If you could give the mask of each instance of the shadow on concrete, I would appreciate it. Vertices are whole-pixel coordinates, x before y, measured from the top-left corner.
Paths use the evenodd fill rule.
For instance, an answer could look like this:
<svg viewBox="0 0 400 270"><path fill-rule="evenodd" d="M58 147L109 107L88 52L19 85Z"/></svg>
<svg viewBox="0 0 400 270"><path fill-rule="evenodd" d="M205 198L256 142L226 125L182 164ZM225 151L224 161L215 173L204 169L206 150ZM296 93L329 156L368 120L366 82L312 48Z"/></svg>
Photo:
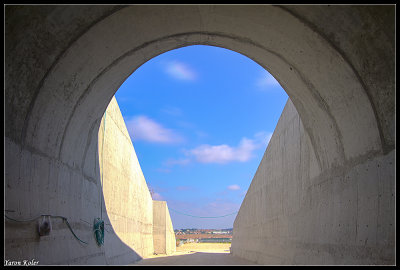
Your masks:
<svg viewBox="0 0 400 270"><path fill-rule="evenodd" d="M167 256L155 258L150 258L144 259L132 265L255 265L255 263L235 256L229 253L216 253L198 252L194 252L196 253L177 255Z"/></svg>

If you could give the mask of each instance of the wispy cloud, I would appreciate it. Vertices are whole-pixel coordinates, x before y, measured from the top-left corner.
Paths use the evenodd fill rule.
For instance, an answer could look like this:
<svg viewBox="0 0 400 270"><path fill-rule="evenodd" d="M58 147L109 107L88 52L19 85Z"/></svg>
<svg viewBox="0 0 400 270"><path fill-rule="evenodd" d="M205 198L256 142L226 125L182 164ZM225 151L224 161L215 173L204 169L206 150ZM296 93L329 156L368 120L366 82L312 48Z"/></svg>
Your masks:
<svg viewBox="0 0 400 270"><path fill-rule="evenodd" d="M179 186L175 188L179 191L186 191L191 190L194 188L191 186Z"/></svg>
<svg viewBox="0 0 400 270"><path fill-rule="evenodd" d="M266 71L256 80L256 87L257 85L258 89L265 90L272 86L280 86L279 82L270 74Z"/></svg>
<svg viewBox="0 0 400 270"><path fill-rule="evenodd" d="M171 168L178 165L180 166L184 166L190 163L191 161L189 158L185 157L186 158L174 159L175 158L170 158L166 160L162 163L162 167L157 169L158 172L165 173L169 173L172 171Z"/></svg>
<svg viewBox="0 0 400 270"><path fill-rule="evenodd" d="M240 203L237 203L225 198L221 198L211 199L209 198L205 199L205 197L203 201L195 202L176 200L169 200L168 203L171 209L178 209L184 213L189 213L193 215L200 216L217 216L229 214L238 211L240 207ZM175 212L171 211L171 214L175 215ZM236 216L234 215L231 217L233 218ZM175 216L180 216L179 214Z"/></svg>
<svg viewBox="0 0 400 270"><path fill-rule="evenodd" d="M169 167L175 165L185 165L189 163L190 161L191 160L187 158L179 159L173 159L171 158L167 160L162 164Z"/></svg>
<svg viewBox="0 0 400 270"><path fill-rule="evenodd" d="M151 194L153 200L164 200L163 196L152 187L150 186L148 186L150 194Z"/></svg>
<svg viewBox="0 0 400 270"><path fill-rule="evenodd" d="M239 210L240 206L240 204L224 199L217 199L205 205L205 209L206 211L205 215L208 216L213 216L224 215L228 214L233 213ZM237 215L233 215L232 218L233 218Z"/></svg>
<svg viewBox="0 0 400 270"><path fill-rule="evenodd" d="M162 173L166 173L167 174L171 172L171 169L167 168L158 168L155 170Z"/></svg>
<svg viewBox="0 0 400 270"><path fill-rule="evenodd" d="M155 192L155 193L152 194L152 199L155 200L163 201L164 199L160 194Z"/></svg>
<svg viewBox="0 0 400 270"><path fill-rule="evenodd" d="M194 69L190 67L186 64L178 61L171 61L166 64L165 68L165 72L172 77L179 80L189 81L193 81L197 79L197 74L194 70Z"/></svg>
<svg viewBox="0 0 400 270"><path fill-rule="evenodd" d="M163 108L162 107L161 112L162 112L169 115L174 116L182 116L183 114L182 110L180 108L172 106L167 106Z"/></svg>
<svg viewBox="0 0 400 270"><path fill-rule="evenodd" d="M240 188L240 186L236 184L234 184L227 187L229 190L239 190Z"/></svg>
<svg viewBox="0 0 400 270"><path fill-rule="evenodd" d="M266 147L268 145L271 138L273 134L272 132L260 131L261 132L257 132L254 136L255 140L260 143L264 146Z"/></svg>
<svg viewBox="0 0 400 270"><path fill-rule="evenodd" d="M157 143L161 143L168 144L181 142L183 139L183 137L173 130L164 127L160 124L148 117L143 115L139 115L127 121L126 125L129 133L134 140L141 140L149 142Z"/></svg>

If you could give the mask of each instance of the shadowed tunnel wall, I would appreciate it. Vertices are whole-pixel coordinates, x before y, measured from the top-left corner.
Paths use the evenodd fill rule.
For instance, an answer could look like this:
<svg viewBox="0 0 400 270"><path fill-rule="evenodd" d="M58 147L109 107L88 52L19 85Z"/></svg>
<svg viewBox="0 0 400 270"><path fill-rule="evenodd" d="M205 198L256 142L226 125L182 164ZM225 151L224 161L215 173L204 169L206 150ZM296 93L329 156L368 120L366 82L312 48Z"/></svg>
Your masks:
<svg viewBox="0 0 400 270"><path fill-rule="evenodd" d="M354 187L346 190L350 197L359 197L350 204L335 204L335 211L348 214L333 215L317 220L320 228L327 228L336 222L333 217L351 218L358 207L371 196L381 196L381 206L369 209L368 214L378 216L378 209L386 205L379 230L367 229L368 239L380 239L362 246L356 241L361 255L354 259L339 256L335 247L351 249L354 245L354 238L345 238L342 230L333 230L333 236L325 238L325 229L313 230L310 220L305 220L301 231L292 231L292 238L275 239L285 242L282 247L293 246L300 237L303 249L313 254L316 245L327 247L335 263L393 263L394 235L394 197L354 188L363 176L353 171L382 159L394 163L395 139L395 79L394 6L341 6L207 5L70 6L66 5L16 6L6 5L5 12L5 208L15 210L14 218L28 217L43 212L68 216L82 237L91 238L91 232L78 221L88 213L99 213L99 175L92 169L97 161L88 153L93 135L98 129L100 120L116 91L127 77L146 61L166 51L195 44L212 45L230 49L249 57L268 70L280 83L291 99L314 152L318 170L316 178L333 183L334 176L347 181ZM62 226L56 227L57 235L45 242L38 241L27 227L6 224L5 255L17 258L36 257L47 258L47 263L80 262L89 264L105 262L103 251L95 247L81 248L73 238L61 248L58 244L60 239L69 238L71 233ZM381 169L387 179L384 186L394 194L394 168ZM234 254L250 257L244 242L235 242ZM295 262L314 263L317 259L304 253ZM280 215L286 222L292 222L291 213L282 208ZM260 237L259 247L271 246L276 243ZM292 249L282 249L278 257L288 253L288 258L293 258ZM331 204L319 203L319 211L328 211ZM63 260L59 254L65 250L71 254ZM371 176L371 184L377 185L380 178ZM255 183L268 182L267 177L260 181L256 175ZM314 198L318 193L315 189L307 194ZM246 215L245 203L238 216ZM315 234L310 238L301 238L311 232ZM314 239L324 239L324 243L317 243ZM265 156L259 168L267 162ZM314 213L316 208L311 205L310 212ZM264 232L258 223L258 233ZM330 258L321 263L332 263ZM349 221L349 226L359 228Z"/></svg>

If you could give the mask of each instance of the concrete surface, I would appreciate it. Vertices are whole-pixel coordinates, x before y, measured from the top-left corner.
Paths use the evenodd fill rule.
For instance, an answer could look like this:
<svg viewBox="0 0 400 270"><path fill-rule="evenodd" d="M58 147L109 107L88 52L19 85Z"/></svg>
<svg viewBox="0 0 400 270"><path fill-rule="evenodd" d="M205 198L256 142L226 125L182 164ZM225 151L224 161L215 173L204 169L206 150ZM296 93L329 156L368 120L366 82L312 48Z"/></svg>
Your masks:
<svg viewBox="0 0 400 270"><path fill-rule="evenodd" d="M366 156L340 167L322 171L318 165L312 145L292 102L288 100L261 162L243 201L233 226L232 253L260 264L275 265L332 265L341 264L370 265L393 264L395 253L394 214L395 210L394 189L394 151L381 157Z"/></svg>
<svg viewBox="0 0 400 270"><path fill-rule="evenodd" d="M240 255L250 259L260 258L259 252L272 255L279 262L335 264L352 263L394 264L394 230L395 90L394 37L395 5L352 6L319 5L132 5L128 6L98 5L57 5L45 6L5 5L5 207L13 217L22 219L45 213L67 216L80 237L91 242L89 246L81 246L62 223L55 224L52 236L39 239L35 236L35 225L5 222L5 258L14 259L35 258L45 264L114 264L115 260L108 262L105 250L94 243L90 222L101 213L101 191L97 148L97 134L102 116L118 88L129 75L145 62L166 51L195 44L218 46L246 55L268 70L281 84L294 104L304 129L303 148L294 152L309 153L309 165L290 159L290 177L267 187L278 190L272 196L284 198L294 193L295 199L278 203L272 214L264 213L252 223L260 238L259 250L250 249L245 242L235 244ZM255 191L250 190L248 201L255 205L250 209L246 202L239 216L237 227L241 216L254 217L263 202L270 200L262 195L249 196ZM133 251L121 241L115 248L113 259ZM307 165L311 176L297 179L294 173L307 171ZM289 150L279 152L277 159L285 162ZM253 186L269 183L269 178L260 177ZM272 241L268 232L283 229ZM265 156L259 168L265 168L269 162ZM281 247L279 251L270 252L277 242ZM243 239L242 233L239 229L234 237ZM300 211L298 202L308 202ZM311 226L302 213L314 221ZM293 223L306 220L303 224L293 227ZM322 194L332 194L326 201ZM298 256L296 245L302 250ZM280 259L286 253L287 261Z"/></svg>
<svg viewBox="0 0 400 270"><path fill-rule="evenodd" d="M164 254L168 255L174 253L176 250L176 242L174 230L170 216L166 201L159 201L153 200L153 233L154 249L154 253L159 254Z"/></svg>
<svg viewBox="0 0 400 270"><path fill-rule="evenodd" d="M116 238L110 238L107 232L104 247L108 264L123 264L127 262L132 262L153 254L154 250L153 243L153 202L128 132L117 102L113 97L102 119L98 132L98 152L100 168L100 174L102 174L102 183L105 206L103 215L108 216L109 220L104 221L111 225L105 227L118 237ZM127 245L139 255L134 257L132 252L121 253L119 245Z"/></svg>

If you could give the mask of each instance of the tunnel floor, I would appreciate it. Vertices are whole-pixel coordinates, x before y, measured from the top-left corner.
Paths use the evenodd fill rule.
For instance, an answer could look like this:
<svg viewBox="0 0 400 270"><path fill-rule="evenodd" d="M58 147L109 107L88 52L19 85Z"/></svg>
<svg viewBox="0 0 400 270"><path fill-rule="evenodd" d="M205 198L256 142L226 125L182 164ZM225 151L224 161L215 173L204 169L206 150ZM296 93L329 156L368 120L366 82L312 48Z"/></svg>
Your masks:
<svg viewBox="0 0 400 270"><path fill-rule="evenodd" d="M254 265L255 263L249 261L244 259L239 258L229 253L219 253L197 252L191 252L193 253L181 254L177 253L173 255L169 256L165 256L152 258L147 258L140 261L132 265Z"/></svg>
<svg viewBox="0 0 400 270"><path fill-rule="evenodd" d="M159 254L150 256L132 265L253 265L256 263L235 256L230 253L230 243L186 243L186 244L176 247L176 251L172 255Z"/></svg>

